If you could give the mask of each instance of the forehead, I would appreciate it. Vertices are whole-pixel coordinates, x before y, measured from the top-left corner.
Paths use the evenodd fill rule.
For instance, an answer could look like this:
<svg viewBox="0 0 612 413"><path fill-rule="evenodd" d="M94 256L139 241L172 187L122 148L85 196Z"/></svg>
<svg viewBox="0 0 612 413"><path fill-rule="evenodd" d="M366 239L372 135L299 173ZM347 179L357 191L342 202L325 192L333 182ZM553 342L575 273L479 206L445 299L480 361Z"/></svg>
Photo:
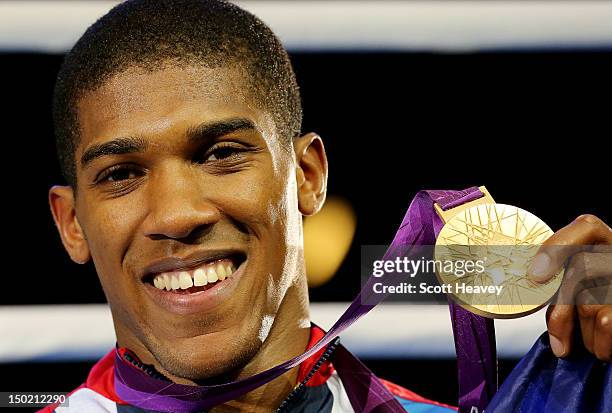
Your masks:
<svg viewBox="0 0 612 413"><path fill-rule="evenodd" d="M178 66L168 64L154 71L133 67L111 77L94 91L88 92L78 101L77 111L80 133L79 152L90 143L110 139L119 136L149 136L162 133L171 129L188 128L200 123L235 117L249 118L265 133L274 133L270 117L257 107L250 91L248 75L237 68L208 68L186 65Z"/></svg>

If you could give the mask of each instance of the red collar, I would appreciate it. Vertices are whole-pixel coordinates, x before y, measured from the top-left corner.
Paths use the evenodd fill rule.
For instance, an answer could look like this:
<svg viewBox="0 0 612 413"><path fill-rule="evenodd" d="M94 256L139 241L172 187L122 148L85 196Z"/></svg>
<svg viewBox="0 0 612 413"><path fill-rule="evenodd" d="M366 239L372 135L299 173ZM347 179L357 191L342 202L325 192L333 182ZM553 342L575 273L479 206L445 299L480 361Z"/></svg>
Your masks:
<svg viewBox="0 0 612 413"><path fill-rule="evenodd" d="M330 361L325 361L306 384L308 386L318 386L324 384L334 371L334 367ZM302 382L318 361L325 351L327 347L324 347L299 365L298 382ZM313 324L310 331L310 338L306 350L307 350L314 346L324 335L325 331L319 327Z"/></svg>

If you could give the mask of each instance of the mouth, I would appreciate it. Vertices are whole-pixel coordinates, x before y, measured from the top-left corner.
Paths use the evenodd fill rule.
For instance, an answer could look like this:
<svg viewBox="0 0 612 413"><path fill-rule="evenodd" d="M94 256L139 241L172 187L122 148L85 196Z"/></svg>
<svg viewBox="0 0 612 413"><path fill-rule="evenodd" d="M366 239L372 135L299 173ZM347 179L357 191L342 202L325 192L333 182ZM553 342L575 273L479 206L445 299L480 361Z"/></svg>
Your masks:
<svg viewBox="0 0 612 413"><path fill-rule="evenodd" d="M142 274L141 279L144 290L153 305L169 313L180 316L189 315L201 315L215 311L224 303L231 302L236 295L236 290L240 284L240 280L247 270L248 258L246 253L234 250L200 252L183 258L171 257L157 261L145 268ZM233 314L231 309L227 314Z"/></svg>
<svg viewBox="0 0 612 413"><path fill-rule="evenodd" d="M227 253L217 253L212 256L182 260L178 259L172 259L164 260L153 265L142 278L143 282L159 290L173 294L184 295L194 294L209 290L231 278L242 263L247 259L243 253Z"/></svg>

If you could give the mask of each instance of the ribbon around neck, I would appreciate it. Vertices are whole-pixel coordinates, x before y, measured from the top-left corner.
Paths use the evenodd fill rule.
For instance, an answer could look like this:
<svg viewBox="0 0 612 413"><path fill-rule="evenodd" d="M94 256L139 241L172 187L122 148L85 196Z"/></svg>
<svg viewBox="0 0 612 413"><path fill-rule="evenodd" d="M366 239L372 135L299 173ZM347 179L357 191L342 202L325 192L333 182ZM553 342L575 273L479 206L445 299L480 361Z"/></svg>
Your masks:
<svg viewBox="0 0 612 413"><path fill-rule="evenodd" d="M152 377L132 366L116 351L115 357L114 384L116 393L123 401L140 408L171 413L194 413L204 411L239 397L271 381L292 369L322 349L385 298L381 293L373 302L370 298L374 277L370 277L363 288L347 309L323 337L316 344L301 355L248 378L217 385L201 386L183 385ZM458 364L459 386L459 412L464 413L481 413L497 389L496 354L493 320L476 315L449 301ZM428 190L419 192L412 201L390 246L385 254L386 259L397 251L415 245L433 245L443 224L433 208L434 203L438 203L444 210L484 196L476 186L460 191Z"/></svg>

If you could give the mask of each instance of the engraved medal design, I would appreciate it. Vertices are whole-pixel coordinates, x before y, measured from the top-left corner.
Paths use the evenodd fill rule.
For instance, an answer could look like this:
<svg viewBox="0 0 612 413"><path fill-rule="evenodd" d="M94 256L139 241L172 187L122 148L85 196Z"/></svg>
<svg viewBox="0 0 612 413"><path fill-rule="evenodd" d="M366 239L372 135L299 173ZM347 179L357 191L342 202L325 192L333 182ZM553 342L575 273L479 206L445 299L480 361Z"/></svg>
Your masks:
<svg viewBox="0 0 612 413"><path fill-rule="evenodd" d="M545 283L538 283L530 280L526 273L530 263L541 244L554 233L544 222L534 215L517 207L503 204L485 203L463 210L449 220L442 229L437 239L435 251L436 261L449 264L437 267L437 276L440 284L450 284L450 296L460 305L470 311L483 316L493 318L517 318L537 311L549 302L559 288L563 277L563 270Z"/></svg>

